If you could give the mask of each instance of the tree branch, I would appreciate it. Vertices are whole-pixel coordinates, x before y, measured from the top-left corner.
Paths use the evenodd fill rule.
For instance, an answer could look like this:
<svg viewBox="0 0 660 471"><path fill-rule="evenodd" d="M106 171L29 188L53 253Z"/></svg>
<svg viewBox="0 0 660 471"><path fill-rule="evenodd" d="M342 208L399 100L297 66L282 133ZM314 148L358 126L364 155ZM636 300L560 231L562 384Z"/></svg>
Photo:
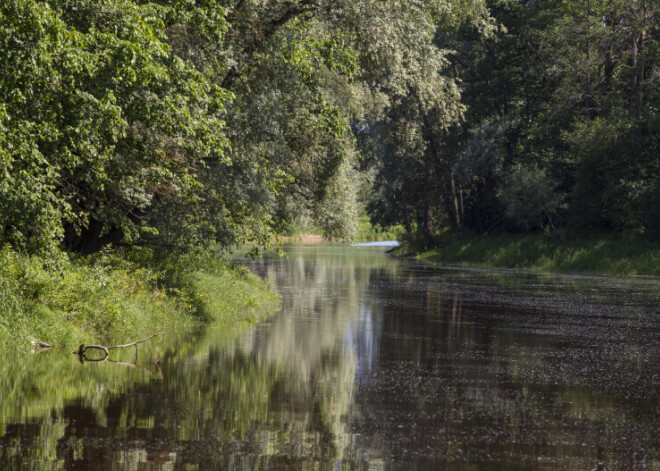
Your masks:
<svg viewBox="0 0 660 471"><path fill-rule="evenodd" d="M287 8L279 15L268 23L261 29L262 33L259 37L255 37L252 42L244 48L242 52L247 58L243 64L233 67L224 78L221 85L225 89L230 89L249 67L252 63L252 55L266 44L267 44L271 37L291 20L313 10L314 5L317 0L302 0L299 4L293 4ZM231 13L236 15L236 9ZM243 5L240 1L238 6Z"/></svg>
<svg viewBox="0 0 660 471"><path fill-rule="evenodd" d="M164 332L160 331L144 339L129 343L128 344L111 346L107 347L102 345L89 345L81 344L77 350L72 353L78 354L81 359L84 358L86 352L91 349L95 350L99 350L103 351L105 355L102 359L93 361L102 361L108 358L110 354L110 350L113 349L125 348L133 346L137 347L138 344L146 342L153 338L157 336L161 336Z"/></svg>

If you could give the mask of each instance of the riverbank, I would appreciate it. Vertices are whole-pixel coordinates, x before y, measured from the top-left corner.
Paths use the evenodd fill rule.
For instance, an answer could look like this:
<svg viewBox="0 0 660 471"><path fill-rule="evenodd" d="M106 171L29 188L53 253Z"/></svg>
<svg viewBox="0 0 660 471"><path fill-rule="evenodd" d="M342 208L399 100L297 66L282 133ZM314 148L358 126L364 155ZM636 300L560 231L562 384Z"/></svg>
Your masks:
<svg viewBox="0 0 660 471"><path fill-rule="evenodd" d="M613 234L572 237L552 237L545 234L504 234L481 237L445 233L434 239L435 248L421 252L416 252L408 246L397 250L401 254L411 255L422 261L428 262L467 266L472 265L511 268L526 268L553 271L621 275L643 275L660 276L660 244L638 236Z"/></svg>
<svg viewBox="0 0 660 471"><path fill-rule="evenodd" d="M144 253L120 254L106 253L84 258L58 253L48 257L22 255L6 248L0 251L0 342L3 350L29 351L31 339L38 339L57 347L70 347L85 343L120 343L134 340L161 330L176 331L213 322L237 323L252 322L274 311L279 304L279 296L267 283L243 268L231 265L211 251L157 260Z"/></svg>
<svg viewBox="0 0 660 471"><path fill-rule="evenodd" d="M324 236L320 234L316 234L301 232L293 234L280 237L279 242L286 245L299 244L307 245L308 244L318 244L328 242L328 240L324 238Z"/></svg>
<svg viewBox="0 0 660 471"><path fill-rule="evenodd" d="M353 238L341 241L355 243L385 241L396 240L401 237L404 231L402 226L395 226L387 228L372 225L368 216L359 216L357 231ZM311 226L300 230L292 230L289 234L279 237L278 241L283 244L292 245L310 245L319 244L336 241L326 239L319 228Z"/></svg>

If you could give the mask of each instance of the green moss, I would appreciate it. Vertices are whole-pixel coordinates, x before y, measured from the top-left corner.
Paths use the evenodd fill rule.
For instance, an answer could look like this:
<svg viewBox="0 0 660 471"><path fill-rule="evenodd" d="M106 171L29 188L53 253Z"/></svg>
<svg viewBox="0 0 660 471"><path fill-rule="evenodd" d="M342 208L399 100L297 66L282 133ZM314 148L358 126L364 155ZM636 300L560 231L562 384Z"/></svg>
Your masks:
<svg viewBox="0 0 660 471"><path fill-rule="evenodd" d="M418 254L408 247L407 252L416 255L418 259L433 262L462 265L478 265L517 268L529 268L553 271L576 272L625 275L647 275L660 276L660 244L636 235L611 234L576 237L552 237L545 234L528 234L524 235L502 234L483 237L469 236L446 233L434 239L435 248Z"/></svg>
<svg viewBox="0 0 660 471"><path fill-rule="evenodd" d="M21 255L6 247L0 253L0 340L5 348L20 351L30 348L30 336L58 346L70 347L82 343L129 341L160 330L179 330L209 322L237 322L254 320L277 308L279 296L263 281L243 268L232 266L214 252L174 257L159 261L149 257L123 256L108 253L86 258L77 258L60 253L47 257Z"/></svg>

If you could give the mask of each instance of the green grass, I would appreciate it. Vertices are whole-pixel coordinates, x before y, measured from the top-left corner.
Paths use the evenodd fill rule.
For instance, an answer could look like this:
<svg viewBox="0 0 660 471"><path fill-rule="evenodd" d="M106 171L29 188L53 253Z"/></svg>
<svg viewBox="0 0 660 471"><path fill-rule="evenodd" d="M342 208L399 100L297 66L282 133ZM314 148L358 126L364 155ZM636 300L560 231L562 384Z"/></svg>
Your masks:
<svg viewBox="0 0 660 471"><path fill-rule="evenodd" d="M174 295L186 302L191 313L205 322L218 322L229 323L257 321L267 313L273 312L279 305L280 297L270 284L259 278L244 267L237 266L220 260L216 251L207 251L173 257L159 264L164 273L163 277L164 283Z"/></svg>
<svg viewBox="0 0 660 471"><path fill-rule="evenodd" d="M160 330L176 331L208 322L250 322L277 308L279 296L263 281L243 268L233 266L222 260L217 253L209 252L157 260L148 257L125 256L107 253L85 258L75 257L60 253L47 257L27 256L5 248L0 251L0 349L7 351L23 351L30 348L30 336L57 346L69 347L83 343L118 343L134 340Z"/></svg>
<svg viewBox="0 0 660 471"><path fill-rule="evenodd" d="M434 238L435 248L415 255L419 260L457 265L476 265L517 268L528 268L552 271L625 275L645 275L660 276L660 245L656 242L634 235L612 234L572 237L549 236L545 234L529 234L525 235L509 234L492 235L485 237L469 236L446 233ZM414 250L404 248L400 251L414 254Z"/></svg>
<svg viewBox="0 0 660 471"><path fill-rule="evenodd" d="M359 219L358 233L357 240L359 242L397 240L403 232L402 226L397 226L386 228L381 228L371 224L369 216L361 216Z"/></svg>

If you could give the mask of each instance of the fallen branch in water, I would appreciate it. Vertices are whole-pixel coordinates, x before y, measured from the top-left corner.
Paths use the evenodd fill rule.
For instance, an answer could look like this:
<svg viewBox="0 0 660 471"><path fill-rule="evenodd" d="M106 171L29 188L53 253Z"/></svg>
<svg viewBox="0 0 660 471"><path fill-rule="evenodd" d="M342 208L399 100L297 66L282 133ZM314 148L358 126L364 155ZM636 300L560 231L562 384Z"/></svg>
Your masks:
<svg viewBox="0 0 660 471"><path fill-rule="evenodd" d="M88 358L84 353L79 355L78 359L82 364L89 363L108 363L120 365L138 369L147 373L151 376L155 376L162 379L163 375L159 365L159 361L157 358L154 362L158 371L153 371L147 368L138 365L138 355L137 344L147 341L155 336L163 334L163 332L159 332L146 339L122 346L105 347L103 346L87 346L87 348L96 348L102 350L106 353L103 358ZM121 348L127 346L132 346L136 346L134 361L122 361L109 359L109 348ZM77 351L73 353L78 353Z"/></svg>
<svg viewBox="0 0 660 471"><path fill-rule="evenodd" d="M127 348L133 346L137 347L138 344L146 342L157 336L161 336L164 332L158 332L144 339L122 345L109 346L97 345L89 345L81 344L78 349L79 350L72 352L84 358L86 352L91 349L100 350L104 352L105 355L102 359L94 361L102 361L108 358L111 349Z"/></svg>

